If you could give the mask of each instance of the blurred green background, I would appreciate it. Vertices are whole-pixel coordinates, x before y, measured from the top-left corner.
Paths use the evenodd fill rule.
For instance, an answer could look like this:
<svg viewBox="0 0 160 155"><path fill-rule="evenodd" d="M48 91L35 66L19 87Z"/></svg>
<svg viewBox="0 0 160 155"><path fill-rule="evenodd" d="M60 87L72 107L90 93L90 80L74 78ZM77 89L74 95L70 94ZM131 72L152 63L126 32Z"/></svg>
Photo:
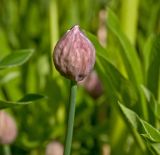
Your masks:
<svg viewBox="0 0 160 155"><path fill-rule="evenodd" d="M20 49L34 49L34 53L30 60L22 66L4 70L0 70L0 100L17 100L26 93L37 93L45 95L47 98L32 104L5 110L13 115L17 123L18 131L18 135L15 141L10 146L13 155L44 155L47 144L53 140L58 141L63 144L64 140L66 125L66 107L68 102L69 88L69 81L60 75L55 69L52 63L52 53L55 45L59 38L69 29L74 25L78 24L84 30L95 45L98 54L95 68L102 83L104 91L98 99L94 99L83 87L79 86L76 107L76 113L73 140L72 155L107 155L111 154L116 155L137 155L145 153L139 147L130 129L131 125L127 126L116 105L117 101L123 102L125 106L131 109L143 119L159 130L159 120L152 111L149 105L152 100L148 101L146 96L143 90L150 92L154 98L154 105L160 103L160 53L160 36L158 36L160 29L160 0L0 0L0 61L7 55ZM157 154L156 150L151 152L148 146L145 151L149 154ZM2 147L4 146L0 144L0 154L3 154ZM103 63L101 56L108 59ZM146 146L151 143L147 141ZM142 133L139 129L137 133ZM87 32L93 33L93 36ZM143 89L139 88L143 85ZM113 16L112 11L115 13ZM160 146L158 142L157 146Z"/></svg>

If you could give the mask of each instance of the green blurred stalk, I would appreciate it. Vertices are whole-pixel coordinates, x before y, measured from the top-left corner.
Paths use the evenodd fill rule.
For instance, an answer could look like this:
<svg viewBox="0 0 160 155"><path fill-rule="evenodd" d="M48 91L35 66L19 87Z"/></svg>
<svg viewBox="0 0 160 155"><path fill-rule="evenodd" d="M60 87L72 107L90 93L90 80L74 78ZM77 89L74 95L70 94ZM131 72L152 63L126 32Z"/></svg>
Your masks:
<svg viewBox="0 0 160 155"><path fill-rule="evenodd" d="M66 132L65 142L64 155L70 155L72 142L73 128L74 124L75 110L76 95L77 89L77 84L73 81L71 81L70 91L69 104L68 115L67 131Z"/></svg>
<svg viewBox="0 0 160 155"><path fill-rule="evenodd" d="M146 154L146 150L147 152L146 147L142 139L135 129L133 128L131 128L131 130L133 134L133 136L135 140L137 146L139 146L140 150L145 154Z"/></svg>
<svg viewBox="0 0 160 155"><path fill-rule="evenodd" d="M59 31L58 16L58 11L57 4L57 0L50 0L49 16L50 18L50 37L51 53L51 57L52 60L53 51L54 48L59 38ZM58 72L54 67L53 78L55 78L59 77L59 73ZM61 85L60 82L61 84L60 80L61 81L60 79L57 81L60 86L62 86L63 83L63 81ZM52 64L54 62L51 60ZM54 66L53 64L51 65Z"/></svg>
<svg viewBox="0 0 160 155"><path fill-rule="evenodd" d="M11 153L10 146L6 144L3 146L3 149L4 155L11 155Z"/></svg>
<svg viewBox="0 0 160 155"><path fill-rule="evenodd" d="M55 45L59 37L59 31L58 16L57 1L58 0L50 0L50 7L49 11L50 21L50 25L51 39L51 52L52 52Z"/></svg>
<svg viewBox="0 0 160 155"><path fill-rule="evenodd" d="M144 94L141 89L139 89L139 93L140 97L139 100L141 104L140 105L141 110L142 112L142 116L144 120L148 121L149 119L148 109L146 101Z"/></svg>
<svg viewBox="0 0 160 155"><path fill-rule="evenodd" d="M121 140L122 139L124 135L121 133L125 133L123 132L127 129L125 129L125 125L122 119L119 115L120 114L116 114L114 111L115 117L116 119L114 121L115 123L113 125L111 135L111 139L110 137L111 141L111 145L114 150L115 147L116 149L118 145L119 147L119 140Z"/></svg>
<svg viewBox="0 0 160 155"><path fill-rule="evenodd" d="M70 7L69 12L69 21L68 21L71 27L76 24L79 24L79 19L78 12L79 14L78 9L78 3L77 5L78 1L73 0L69 0L68 2L67 0L67 7L69 4L69 9Z"/></svg>
<svg viewBox="0 0 160 155"><path fill-rule="evenodd" d="M64 87L65 83L65 81L61 78L59 78L60 74L58 72L55 68L53 64L52 57L53 59L53 51L56 44L59 39L59 24L58 20L59 22L58 6L58 0L50 0L49 14L50 22L50 42L51 48L50 46L51 54L50 52L51 56L51 63L52 63L51 67L53 67L53 74L52 76L54 81L56 81L56 82L60 88L62 88ZM61 117L59 120L59 116L56 116L55 120L59 122L59 123L64 120L65 116L61 115L60 117ZM58 110L59 111L63 111L63 107L61 105ZM63 95L64 93L65 95L65 90L63 89L61 90Z"/></svg>
<svg viewBox="0 0 160 155"><path fill-rule="evenodd" d="M121 0L121 25L124 32L131 42L133 44L135 44L137 31L138 17L139 1L140 0Z"/></svg>

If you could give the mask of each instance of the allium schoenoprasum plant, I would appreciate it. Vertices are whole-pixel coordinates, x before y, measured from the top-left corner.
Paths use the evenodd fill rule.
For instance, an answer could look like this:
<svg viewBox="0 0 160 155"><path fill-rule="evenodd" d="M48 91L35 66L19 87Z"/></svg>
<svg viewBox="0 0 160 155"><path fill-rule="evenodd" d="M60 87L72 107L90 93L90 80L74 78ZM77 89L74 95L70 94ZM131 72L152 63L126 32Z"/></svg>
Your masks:
<svg viewBox="0 0 160 155"><path fill-rule="evenodd" d="M71 81L70 89L69 102L68 106L67 127L65 139L64 155L70 155L71 153L72 141L74 122L75 112L76 99L77 87L77 82L84 80L90 74L93 69L95 62L96 56L95 52L96 53L95 49L93 45L80 29L80 28L77 24L70 29L64 35L57 43L54 49L53 56L53 61L57 70L61 73L60 74L67 78Z"/></svg>
<svg viewBox="0 0 160 155"><path fill-rule="evenodd" d="M73 155L156 155L160 155L159 132L160 126L159 121L160 87L159 66L160 62L159 60L160 24L159 20L160 14L160 0L101 0L48 0L27 0L23 1L15 0L0 0L0 107L2 111L0 117L5 115L8 121L4 122L11 122L8 115L16 122L17 131L15 140L11 135L7 139L13 139L10 144L0 145L0 155L4 155L4 151L13 155L42 155L46 154L58 155L55 153L63 154L65 143L65 136L68 119L66 116L68 115L69 81L56 71L52 61L53 57L53 50L58 40L64 35L67 30L76 25L80 26L82 31L89 39L95 47L96 55L95 67L92 73L77 84L78 89L76 97L76 102L71 153ZM5 130L3 126L0 131L0 137L11 129ZM36 100L42 97L37 94L43 94L48 98L40 100ZM37 103L30 104L33 100ZM16 50L14 49L27 49L25 50Z"/></svg>

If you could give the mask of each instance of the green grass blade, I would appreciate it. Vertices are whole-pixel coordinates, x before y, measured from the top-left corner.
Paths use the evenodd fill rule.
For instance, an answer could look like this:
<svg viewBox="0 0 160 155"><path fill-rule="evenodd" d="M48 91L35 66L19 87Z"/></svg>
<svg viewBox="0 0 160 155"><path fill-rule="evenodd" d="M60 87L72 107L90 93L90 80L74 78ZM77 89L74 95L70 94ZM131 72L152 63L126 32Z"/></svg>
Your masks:
<svg viewBox="0 0 160 155"><path fill-rule="evenodd" d="M120 50L123 61L125 66L128 73L129 78L134 82L135 82L136 85L143 82L143 78L142 73L141 64L136 51L129 41L120 28L120 25L118 20L116 16L112 11L113 10L109 9L109 13L107 23L109 30L115 34L121 44L123 48L123 50Z"/></svg>
<svg viewBox="0 0 160 155"><path fill-rule="evenodd" d="M147 78L147 86L154 95L157 100L158 98L158 88L160 77L160 35L156 37L154 41L151 49L150 56L148 71Z"/></svg>

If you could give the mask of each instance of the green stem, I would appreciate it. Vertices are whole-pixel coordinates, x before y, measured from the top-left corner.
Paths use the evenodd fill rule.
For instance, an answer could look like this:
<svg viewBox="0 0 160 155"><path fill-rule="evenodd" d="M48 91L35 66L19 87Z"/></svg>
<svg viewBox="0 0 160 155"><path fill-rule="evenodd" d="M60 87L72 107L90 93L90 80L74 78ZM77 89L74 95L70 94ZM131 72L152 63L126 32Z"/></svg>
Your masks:
<svg viewBox="0 0 160 155"><path fill-rule="evenodd" d="M52 54L54 47L59 37L59 32L58 17L59 19L58 15L57 0L51 0L50 3L49 16L50 14L50 26L51 40L51 54Z"/></svg>
<svg viewBox="0 0 160 155"><path fill-rule="evenodd" d="M138 15L139 4L139 0L121 0L122 5L121 10L121 22L122 28L129 39L133 45L135 44L137 31Z"/></svg>
<svg viewBox="0 0 160 155"><path fill-rule="evenodd" d="M6 144L3 146L4 155L11 155L11 153L10 146Z"/></svg>
<svg viewBox="0 0 160 155"><path fill-rule="evenodd" d="M139 147L143 153L146 153L146 147L142 139L135 129L133 128L131 128L133 135L134 138L136 142L137 146L139 146Z"/></svg>
<svg viewBox="0 0 160 155"><path fill-rule="evenodd" d="M66 132L65 142L64 155L70 155L71 149L72 140L73 130L74 123L75 109L75 104L76 98L77 86L75 82L71 81L70 92L69 104L68 115L67 131Z"/></svg>

